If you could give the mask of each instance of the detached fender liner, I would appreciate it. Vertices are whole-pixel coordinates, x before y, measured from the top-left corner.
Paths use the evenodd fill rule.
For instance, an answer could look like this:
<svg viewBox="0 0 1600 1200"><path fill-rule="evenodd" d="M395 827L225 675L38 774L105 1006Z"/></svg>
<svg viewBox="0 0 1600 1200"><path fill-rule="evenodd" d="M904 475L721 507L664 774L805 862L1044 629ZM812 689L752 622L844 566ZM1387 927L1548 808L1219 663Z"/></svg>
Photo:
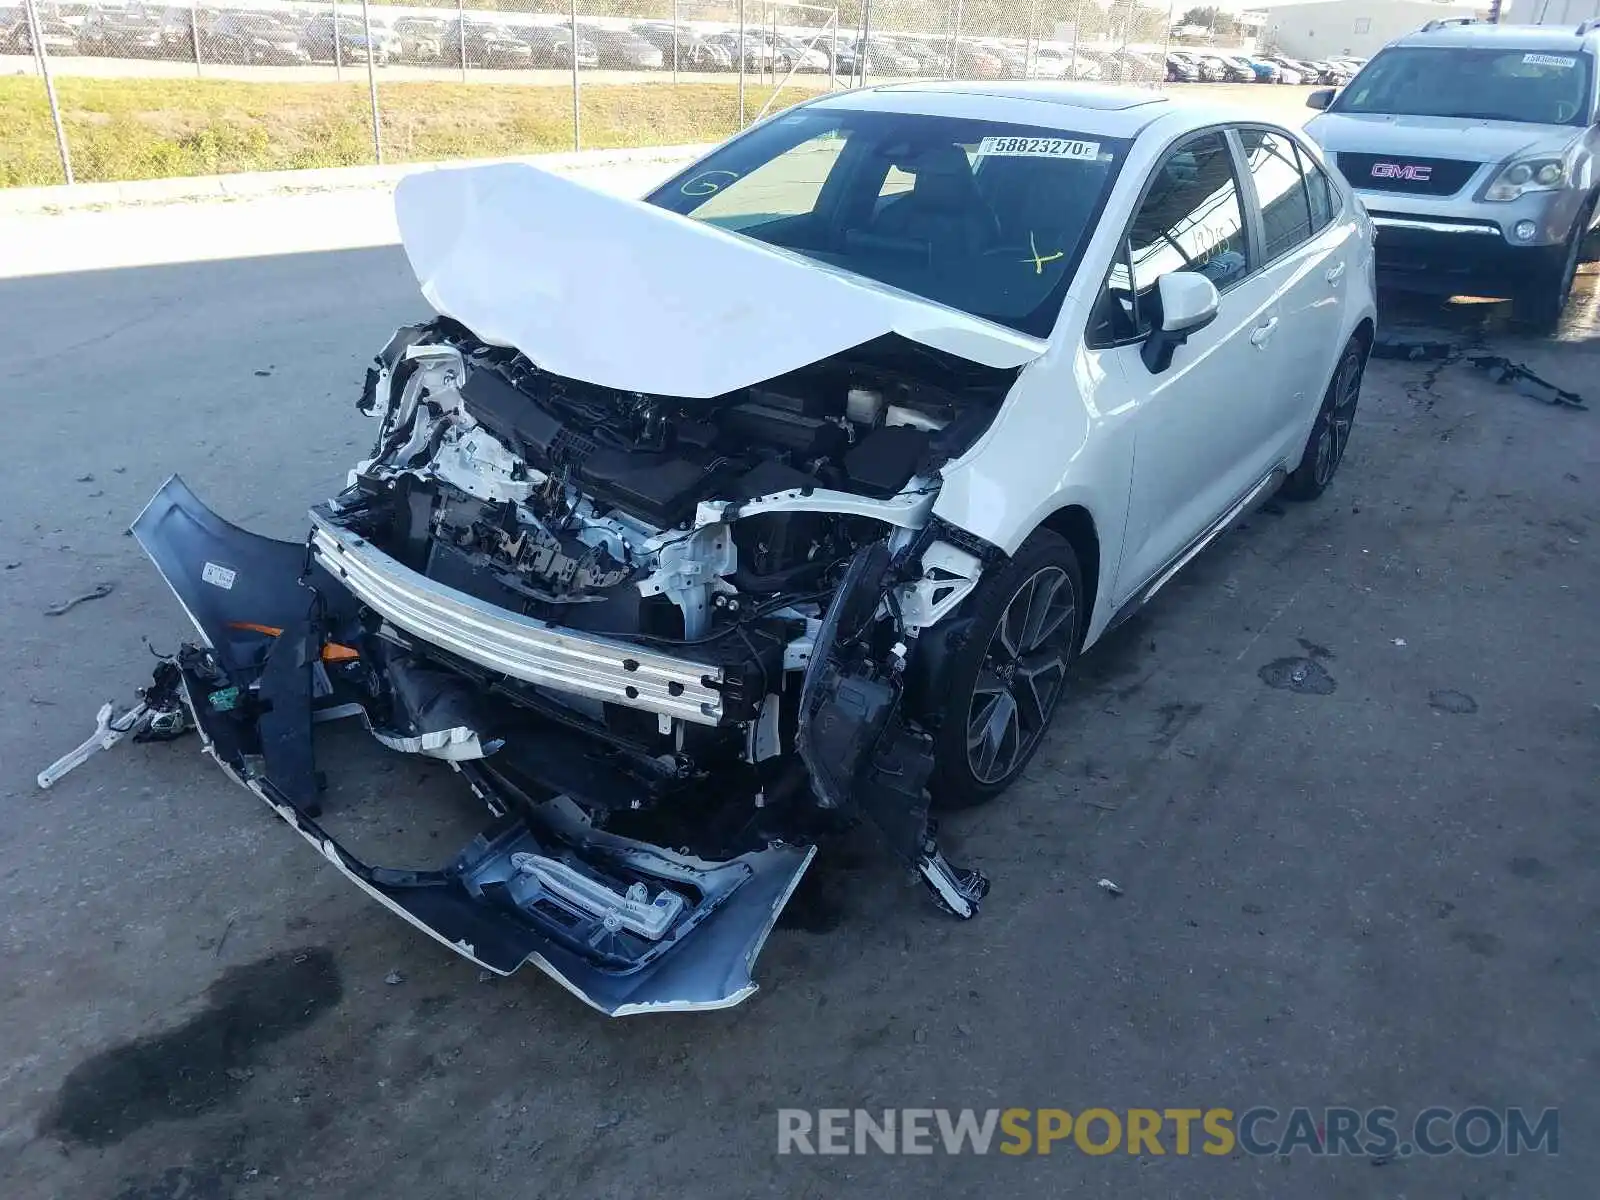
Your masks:
<svg viewBox="0 0 1600 1200"><path fill-rule="evenodd" d="M560 798L530 807L494 769L492 757L455 765L493 811L518 813L495 821L443 868L419 871L370 866L337 841L318 821L311 724L320 716L354 715L364 709L317 688L317 658L329 630L349 627L357 610L349 595L308 557L304 546L258 537L217 518L174 476L135 522L134 532L206 642L180 654L184 694L207 753L306 839L329 863L384 906L482 968L505 976L529 962L591 1006L611 1016L736 1006L756 990L751 969L775 923L814 857L815 847L777 843L716 863L592 828L575 805ZM655 936L618 928L613 911L562 905L527 864L553 862L609 889L619 908L642 885L673 917ZM261 626L282 630L263 640Z"/></svg>

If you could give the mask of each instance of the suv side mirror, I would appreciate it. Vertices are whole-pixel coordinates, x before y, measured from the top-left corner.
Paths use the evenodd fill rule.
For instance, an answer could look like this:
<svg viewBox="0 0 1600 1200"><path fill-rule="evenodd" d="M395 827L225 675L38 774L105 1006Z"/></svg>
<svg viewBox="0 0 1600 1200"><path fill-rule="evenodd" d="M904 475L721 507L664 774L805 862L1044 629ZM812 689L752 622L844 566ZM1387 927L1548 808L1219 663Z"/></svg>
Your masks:
<svg viewBox="0 0 1600 1200"><path fill-rule="evenodd" d="M1220 294L1210 279L1196 272L1179 271L1159 277L1157 285L1162 314L1160 326L1151 331L1141 349L1142 360L1152 374L1162 373L1170 367L1177 348L1185 344L1191 335L1210 325L1218 317Z"/></svg>
<svg viewBox="0 0 1600 1200"><path fill-rule="evenodd" d="M1310 92L1307 96L1306 103L1307 107L1317 110L1326 110L1332 102L1337 90L1333 88L1323 88Z"/></svg>

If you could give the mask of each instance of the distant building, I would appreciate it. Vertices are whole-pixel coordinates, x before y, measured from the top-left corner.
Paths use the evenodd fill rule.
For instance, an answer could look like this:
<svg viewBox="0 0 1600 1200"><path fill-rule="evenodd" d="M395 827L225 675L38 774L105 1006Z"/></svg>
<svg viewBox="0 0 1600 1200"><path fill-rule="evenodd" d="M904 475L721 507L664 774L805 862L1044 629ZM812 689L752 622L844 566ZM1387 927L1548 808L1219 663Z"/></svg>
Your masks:
<svg viewBox="0 0 1600 1200"><path fill-rule="evenodd" d="M1450 0L1281 0L1253 7L1264 19L1260 36L1261 43L1291 57L1317 59L1340 55L1370 56L1389 41L1421 28L1428 20L1479 16L1487 6ZM1518 5L1538 5L1542 0L1518 0ZM1550 0L1558 6L1564 0Z"/></svg>
<svg viewBox="0 0 1600 1200"><path fill-rule="evenodd" d="M1219 33L1209 25L1178 25L1171 30L1171 43L1184 46L1213 46L1240 50L1245 53L1253 53L1258 48L1266 18L1259 12L1230 13L1231 20L1225 33Z"/></svg>

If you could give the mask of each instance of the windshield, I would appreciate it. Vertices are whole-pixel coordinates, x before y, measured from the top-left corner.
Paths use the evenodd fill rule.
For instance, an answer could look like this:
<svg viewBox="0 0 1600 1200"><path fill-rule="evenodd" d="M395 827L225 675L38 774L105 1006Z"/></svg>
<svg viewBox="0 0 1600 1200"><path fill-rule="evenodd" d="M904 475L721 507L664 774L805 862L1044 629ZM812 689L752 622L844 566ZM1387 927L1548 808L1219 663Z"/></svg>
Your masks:
<svg viewBox="0 0 1600 1200"><path fill-rule="evenodd" d="M1405 46L1387 50L1378 55L1336 99L1330 110L1340 112L1487 119L1543 124L1585 124L1588 120L1593 59L1589 54L1540 52L1499 48L1437 47Z"/></svg>
<svg viewBox="0 0 1600 1200"><path fill-rule="evenodd" d="M983 120L818 108L777 118L718 150L648 197L653 204L1039 337L1048 334L1129 144L1125 140Z"/></svg>

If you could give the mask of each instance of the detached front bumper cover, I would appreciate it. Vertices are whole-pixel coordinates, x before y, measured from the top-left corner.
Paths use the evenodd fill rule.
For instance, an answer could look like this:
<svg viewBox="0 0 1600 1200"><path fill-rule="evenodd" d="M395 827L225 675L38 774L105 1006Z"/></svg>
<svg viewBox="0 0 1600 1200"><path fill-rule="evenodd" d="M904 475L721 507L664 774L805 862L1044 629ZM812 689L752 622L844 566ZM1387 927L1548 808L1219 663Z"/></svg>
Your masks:
<svg viewBox="0 0 1600 1200"><path fill-rule="evenodd" d="M362 638L358 598L409 632L433 638L439 628L472 629L478 653L490 658L519 643L526 660L578 662L594 688L606 688L623 673L668 682L684 663L630 649L636 669L617 662L612 647L497 614L469 613L435 584L400 592L361 567L360 545L344 545L319 525L311 546L262 538L219 519L173 476L134 523L132 531L204 639L178 656L182 689L207 752L234 779L256 794L357 886L415 926L487 970L505 975L530 962L588 1004L609 1015L724 1008L738 1004L757 989L750 973L764 943L815 854L814 846L777 843L722 861L708 861L594 828L579 808L566 800L515 804L519 781L495 763L493 739L472 740L470 705L433 703L426 718L413 713L407 746L429 747L450 760L491 810L503 816L437 871L396 870L366 864L322 828L311 733L315 721L360 714L387 745L394 735L341 684L326 648ZM464 744L489 757L459 757ZM711 703L686 691L685 704Z"/></svg>

